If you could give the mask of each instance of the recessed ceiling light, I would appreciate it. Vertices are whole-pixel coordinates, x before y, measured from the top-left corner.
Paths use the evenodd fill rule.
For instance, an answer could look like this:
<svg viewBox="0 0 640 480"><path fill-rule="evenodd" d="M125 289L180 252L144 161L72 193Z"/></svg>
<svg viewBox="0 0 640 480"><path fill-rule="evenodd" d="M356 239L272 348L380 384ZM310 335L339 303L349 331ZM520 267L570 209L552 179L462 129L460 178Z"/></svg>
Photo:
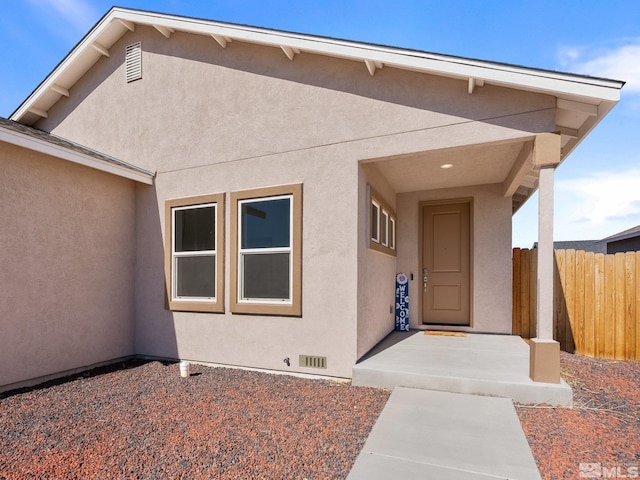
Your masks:
<svg viewBox="0 0 640 480"><path fill-rule="evenodd" d="M447 163L448 164L444 164L440 165L440 168L444 169L448 169L453 168L453 164Z"/></svg>

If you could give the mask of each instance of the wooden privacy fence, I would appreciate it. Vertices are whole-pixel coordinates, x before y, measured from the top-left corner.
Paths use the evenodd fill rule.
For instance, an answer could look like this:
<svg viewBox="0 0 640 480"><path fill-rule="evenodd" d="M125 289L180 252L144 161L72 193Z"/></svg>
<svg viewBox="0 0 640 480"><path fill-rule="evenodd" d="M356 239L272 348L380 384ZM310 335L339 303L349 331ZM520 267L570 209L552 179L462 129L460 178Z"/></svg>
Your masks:
<svg viewBox="0 0 640 480"><path fill-rule="evenodd" d="M554 297L554 339L559 341L562 350L600 358L640 360L640 251L605 255L571 250L555 250ZM536 274L537 250L515 248L513 252L513 333L526 338L534 337L536 332Z"/></svg>

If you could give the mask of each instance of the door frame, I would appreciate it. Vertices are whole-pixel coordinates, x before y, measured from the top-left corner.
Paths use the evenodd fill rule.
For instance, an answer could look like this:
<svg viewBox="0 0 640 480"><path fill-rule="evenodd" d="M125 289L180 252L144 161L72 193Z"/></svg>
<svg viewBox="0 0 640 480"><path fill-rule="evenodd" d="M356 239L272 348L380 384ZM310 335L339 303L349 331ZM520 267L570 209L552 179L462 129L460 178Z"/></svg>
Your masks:
<svg viewBox="0 0 640 480"><path fill-rule="evenodd" d="M418 206L418 262L419 274L418 279L420 280L418 288L420 292L418 296L418 313L419 317L418 328L424 329L433 328L445 328L449 330L466 330L473 329L474 325L474 223L474 201L473 197L463 197L441 200L419 201ZM423 234L424 226L424 207L452 204L457 204L460 203L469 203L469 209L469 290L469 325L461 326L442 324L427 324L423 323L423 312L422 277L424 242Z"/></svg>

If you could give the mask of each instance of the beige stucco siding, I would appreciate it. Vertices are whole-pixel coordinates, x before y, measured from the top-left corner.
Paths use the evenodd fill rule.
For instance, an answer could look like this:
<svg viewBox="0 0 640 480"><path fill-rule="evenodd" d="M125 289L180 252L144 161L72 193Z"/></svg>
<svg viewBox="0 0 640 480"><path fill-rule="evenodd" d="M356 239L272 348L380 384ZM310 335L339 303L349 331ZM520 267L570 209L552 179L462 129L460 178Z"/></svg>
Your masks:
<svg viewBox="0 0 640 480"><path fill-rule="evenodd" d="M358 320L357 357L361 357L395 328L395 292L396 256L369 249L370 215L370 199L372 190L395 211L396 203L396 195L375 166L371 164L360 164L358 209L359 215L358 241L359 245L358 254Z"/></svg>
<svg viewBox="0 0 640 480"><path fill-rule="evenodd" d="M356 203L356 192L348 187L356 181L357 170L337 161L328 161L326 173L320 174L308 169L305 161L318 162L311 151L303 160L296 154L278 156L263 160L232 164L222 164L159 175L156 183L157 195L147 194L139 195L139 210L153 212L138 231L138 250L136 318L136 349L140 354L175 357L208 362L292 371L298 370L338 376L350 376L350 367L355 361L355 332L353 327L356 315L355 296L356 258L354 244L357 209L344 206ZM302 317L267 316L231 314L229 310L230 280L228 247L225 260L225 298L226 312L222 314L206 314L182 312L170 312L164 308L164 291L161 235L165 224L157 212L164 208L164 199L296 183L303 184L303 246ZM327 356L327 370L317 371L297 367L299 354ZM230 233L227 228L224 244L229 245ZM230 212L226 208L226 225L230 224ZM291 358L291 367L287 367L282 360ZM327 191L340 192L340 195L326 195Z"/></svg>
<svg viewBox="0 0 640 480"><path fill-rule="evenodd" d="M280 49L233 41L223 50L212 38L176 32L168 40L152 28L141 27L125 35L70 91L70 97L58 102L37 126L157 173L154 187L137 186L136 270L135 281L136 353L220 363L349 377L353 363L394 325L388 302L393 300L393 274L414 268L415 244L404 244L403 263L396 268L395 260L367 250L365 241L366 183L375 183L404 221L404 237L414 242L416 201L446 192L406 195L402 204L385 182L360 166L362 160L396 156L456 146L529 138L532 132L545 131L554 115L555 100L548 96L487 86L468 96L466 79L453 80L385 67L370 77L363 63L302 53L291 62ZM303 189L302 317L235 315L228 312L230 286L225 286L225 313L217 315L166 311L163 265L164 207L166 199L221 193L257 188L302 183ZM488 243L510 243L509 199L501 198L494 187L487 193L484 187L464 193L478 197L479 214L490 218L487 233L507 235L498 241L481 236L480 253ZM123 62L125 45L142 40L143 80L126 84ZM320 371L298 367L298 354L326 356L328 369ZM490 271L511 278L504 266L510 254L493 264L490 259L506 252L488 248ZM226 235L225 282L229 283L229 231ZM488 286L478 288L476 309L481 307ZM283 358L292 358L291 368L284 365ZM485 281L488 274L483 271L476 280ZM398 223L398 254L402 226Z"/></svg>
<svg viewBox="0 0 640 480"><path fill-rule="evenodd" d="M135 191L134 182L8 144L0 143L0 263L0 284L2 291L0 298L0 385L6 385L127 356L134 353L133 306L133 274L135 235Z"/></svg>
<svg viewBox="0 0 640 480"><path fill-rule="evenodd" d="M165 171L256 158L267 155L337 145L358 153L359 159L379 157L522 136L523 132L546 131L548 114L554 115L555 99L549 96L511 90L487 85L468 96L466 79L453 80L385 67L370 77L363 63L303 53L290 62L280 49L233 42L223 49L210 37L177 32L168 40L151 27L139 27L112 46L110 58L104 57L71 90L71 96L58 102L38 126L150 170ZM142 40L143 58L143 79L126 85L123 62L125 45Z"/></svg>

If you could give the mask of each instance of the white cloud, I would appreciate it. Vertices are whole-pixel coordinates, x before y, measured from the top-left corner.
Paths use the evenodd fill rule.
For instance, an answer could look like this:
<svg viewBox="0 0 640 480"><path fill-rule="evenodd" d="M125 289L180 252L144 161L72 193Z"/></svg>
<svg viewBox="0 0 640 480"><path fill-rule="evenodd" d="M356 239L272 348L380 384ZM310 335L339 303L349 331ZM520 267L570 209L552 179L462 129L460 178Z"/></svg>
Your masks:
<svg viewBox="0 0 640 480"><path fill-rule="evenodd" d="M101 16L90 3L85 0L30 0L30 3L36 8L41 9L44 7L54 11L63 18L66 23L72 25L74 29L82 33L88 31Z"/></svg>
<svg viewBox="0 0 640 480"><path fill-rule="evenodd" d="M623 91L640 93L640 39L635 39L625 44L614 48L602 49L593 49L585 47L565 46L558 50L558 58L564 70L594 76L626 81L627 82Z"/></svg>
<svg viewBox="0 0 640 480"><path fill-rule="evenodd" d="M631 169L626 171L594 173L584 177L557 181L555 190L556 218L556 239L564 240L581 239L596 239L605 237L634 226L640 223L640 169Z"/></svg>
<svg viewBox="0 0 640 480"><path fill-rule="evenodd" d="M560 62L563 68L567 68L571 64L579 60L582 55L584 51L583 47L568 46L564 46L559 48L557 55Z"/></svg>

